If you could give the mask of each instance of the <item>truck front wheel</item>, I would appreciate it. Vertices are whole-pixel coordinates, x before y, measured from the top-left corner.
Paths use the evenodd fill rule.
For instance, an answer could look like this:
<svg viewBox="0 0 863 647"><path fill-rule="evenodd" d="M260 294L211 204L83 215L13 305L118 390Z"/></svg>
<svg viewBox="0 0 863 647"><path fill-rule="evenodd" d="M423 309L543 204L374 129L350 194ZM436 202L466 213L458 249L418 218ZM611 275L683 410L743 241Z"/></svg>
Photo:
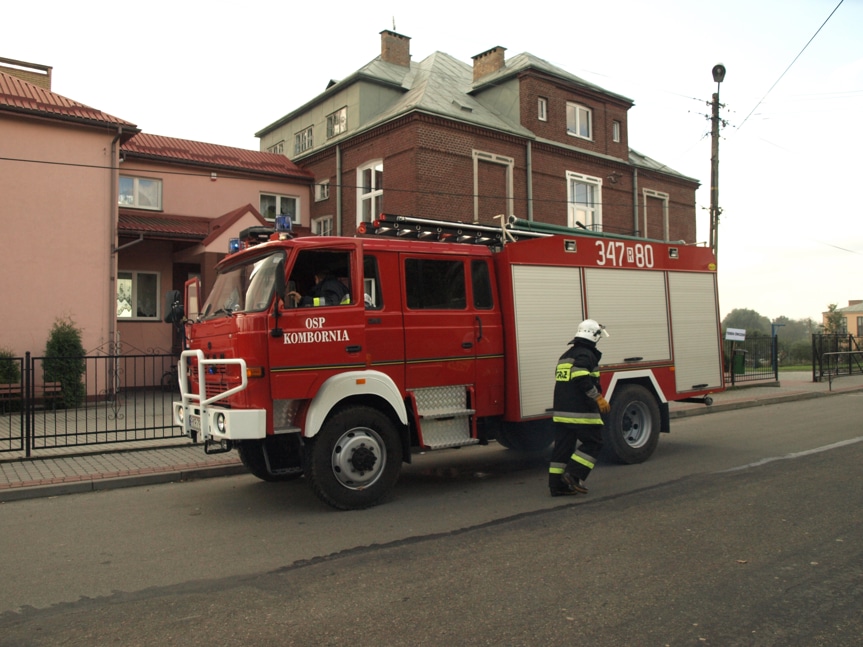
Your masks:
<svg viewBox="0 0 863 647"><path fill-rule="evenodd" d="M656 398L648 389L636 384L621 386L612 396L611 409L603 428L604 456L619 463L632 464L644 462L653 454L658 443L660 431L660 411Z"/></svg>
<svg viewBox="0 0 863 647"><path fill-rule="evenodd" d="M307 449L306 475L316 495L322 500L335 508L347 510L367 508L377 504L389 493L397 481L400 472L402 455L399 438L393 422L382 412L366 406L354 406L337 411L328 418Z"/></svg>

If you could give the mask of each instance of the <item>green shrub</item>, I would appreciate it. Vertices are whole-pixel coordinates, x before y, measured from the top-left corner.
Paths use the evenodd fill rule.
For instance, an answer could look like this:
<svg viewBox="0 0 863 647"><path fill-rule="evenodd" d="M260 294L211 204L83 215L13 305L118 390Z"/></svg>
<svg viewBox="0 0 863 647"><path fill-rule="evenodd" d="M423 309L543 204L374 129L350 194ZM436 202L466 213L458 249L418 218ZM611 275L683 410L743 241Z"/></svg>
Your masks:
<svg viewBox="0 0 863 647"><path fill-rule="evenodd" d="M76 407L83 401L85 393L84 384L82 378L85 371L84 349L82 342L81 332L71 319L57 319L49 334L44 355L44 382L60 382L62 390L62 396L60 401L64 407Z"/></svg>
<svg viewBox="0 0 863 647"><path fill-rule="evenodd" d="M19 384L21 380L21 375L19 362L15 360L14 354L9 350L5 348L0 348L0 384Z"/></svg>

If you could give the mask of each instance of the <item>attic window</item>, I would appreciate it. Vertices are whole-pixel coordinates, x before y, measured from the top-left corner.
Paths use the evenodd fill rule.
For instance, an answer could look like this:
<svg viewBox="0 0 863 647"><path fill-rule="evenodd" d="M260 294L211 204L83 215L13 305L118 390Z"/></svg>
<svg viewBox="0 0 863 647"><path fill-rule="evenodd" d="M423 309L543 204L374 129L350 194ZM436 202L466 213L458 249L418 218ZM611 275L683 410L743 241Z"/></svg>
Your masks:
<svg viewBox="0 0 863 647"><path fill-rule="evenodd" d="M327 116L327 137L331 138L347 131L347 107L343 107Z"/></svg>

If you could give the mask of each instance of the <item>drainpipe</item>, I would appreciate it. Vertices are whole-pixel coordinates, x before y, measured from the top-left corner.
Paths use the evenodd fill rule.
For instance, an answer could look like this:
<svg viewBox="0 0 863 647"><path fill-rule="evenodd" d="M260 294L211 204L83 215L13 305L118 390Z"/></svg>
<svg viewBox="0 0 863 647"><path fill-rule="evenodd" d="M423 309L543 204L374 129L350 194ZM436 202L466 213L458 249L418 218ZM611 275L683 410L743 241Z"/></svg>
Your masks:
<svg viewBox="0 0 863 647"><path fill-rule="evenodd" d="M341 149L338 143L335 148L336 152L336 213L335 215L336 221L334 230L336 235L342 235L342 220L343 216L342 211L342 164Z"/></svg>
<svg viewBox="0 0 863 647"><path fill-rule="evenodd" d="M116 354L116 331L117 249L119 173L119 141L123 134L123 127L119 126L111 145L111 184L109 212L111 214L109 227L110 245L111 253L110 258L108 307L108 331L111 354Z"/></svg>
<svg viewBox="0 0 863 647"><path fill-rule="evenodd" d="M533 221L534 217L533 218L532 177L532 142L528 140L526 150L526 161L527 167L526 171L527 175L527 208L526 219L529 221Z"/></svg>
<svg viewBox="0 0 863 647"><path fill-rule="evenodd" d="M633 226L634 236L639 236L639 218L638 195L638 170L634 166L633 171Z"/></svg>

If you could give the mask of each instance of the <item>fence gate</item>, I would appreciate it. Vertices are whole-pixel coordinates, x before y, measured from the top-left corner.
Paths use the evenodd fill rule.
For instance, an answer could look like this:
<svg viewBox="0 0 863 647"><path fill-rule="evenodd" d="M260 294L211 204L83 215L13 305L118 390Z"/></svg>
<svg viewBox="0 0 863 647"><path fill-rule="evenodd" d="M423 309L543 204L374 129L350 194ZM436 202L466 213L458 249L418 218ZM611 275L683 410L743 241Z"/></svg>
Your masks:
<svg viewBox="0 0 863 647"><path fill-rule="evenodd" d="M0 452L20 452L29 458L32 452L47 449L163 439L183 437L180 428L173 425L171 403L179 395L176 355L158 353L131 355L101 355L77 357L32 357L28 352L25 357L6 360L17 366L20 377L17 383L0 383Z"/></svg>

